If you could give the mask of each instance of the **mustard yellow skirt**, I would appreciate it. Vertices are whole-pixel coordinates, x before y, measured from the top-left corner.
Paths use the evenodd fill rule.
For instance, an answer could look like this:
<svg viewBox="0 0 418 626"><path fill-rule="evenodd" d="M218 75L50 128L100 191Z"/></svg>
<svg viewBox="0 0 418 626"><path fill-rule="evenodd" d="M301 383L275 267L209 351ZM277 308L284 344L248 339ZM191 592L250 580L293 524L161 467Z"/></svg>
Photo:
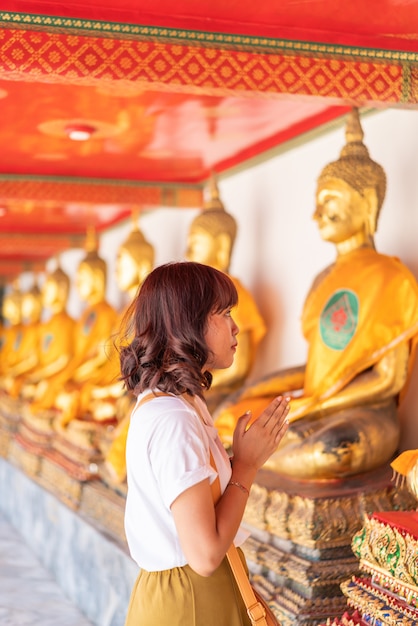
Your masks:
<svg viewBox="0 0 418 626"><path fill-rule="evenodd" d="M226 557L221 565L211 577L201 577L188 566L157 572L148 572L141 570L132 591L125 626L251 626L243 601Z"/></svg>

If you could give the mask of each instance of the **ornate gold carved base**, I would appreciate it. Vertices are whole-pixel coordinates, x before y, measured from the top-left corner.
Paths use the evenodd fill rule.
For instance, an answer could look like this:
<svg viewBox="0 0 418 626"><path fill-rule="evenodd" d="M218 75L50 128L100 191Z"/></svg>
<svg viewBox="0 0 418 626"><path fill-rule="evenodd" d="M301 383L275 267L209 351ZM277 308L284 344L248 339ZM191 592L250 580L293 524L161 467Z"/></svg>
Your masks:
<svg viewBox="0 0 418 626"><path fill-rule="evenodd" d="M341 588L347 600L348 607L361 618L360 624L378 624L382 626L396 626L400 624L407 626L415 626L418 622L418 513L414 511L382 511L366 517L362 529L354 535L352 542L353 552L359 560L360 576L354 576L342 583ZM330 618L323 626L335 626L345 623L337 616L332 622Z"/></svg>
<svg viewBox="0 0 418 626"><path fill-rule="evenodd" d="M39 454L37 450L32 448L29 442L27 442L17 433L11 441L10 444L8 454L8 459L15 465L25 472L29 477L34 478L38 476L40 472L42 462L42 458Z"/></svg>
<svg viewBox="0 0 418 626"><path fill-rule="evenodd" d="M13 439L13 433L5 428L4 429L0 423L0 456L7 459L9 455L10 446Z"/></svg>
<svg viewBox="0 0 418 626"><path fill-rule="evenodd" d="M311 626L323 623L330 616L342 614L346 608L346 602L339 585L358 572L358 560L353 553L351 543L354 534L363 526L364 516L378 510L409 510L415 508L415 501L407 490L396 489L391 480L391 470L387 469L350 479L330 481L291 481L271 472L261 470L252 489L244 521L254 539L244 545L251 572L258 585L264 585L263 593L269 600L283 626L298 625Z"/></svg>
<svg viewBox="0 0 418 626"><path fill-rule="evenodd" d="M90 481L98 480L97 465L88 459L84 462L75 459L76 455L71 458L71 454L66 446L65 449L66 455L55 449L50 449L45 451L41 468L41 482L51 491L70 506L74 508L78 508L80 504L83 485Z"/></svg>
<svg viewBox="0 0 418 626"><path fill-rule="evenodd" d="M328 619L326 623L322 626L369 626L369 623L364 621L361 616L357 611L351 612L345 611L343 615L338 618L334 618L334 620Z"/></svg>
<svg viewBox="0 0 418 626"><path fill-rule="evenodd" d="M45 454L48 461L48 473L52 472L51 463L55 465L68 475L68 480L82 483L98 480L98 465L102 460L102 453L93 445L89 446L86 442L80 442L86 445L82 445L66 438L66 429L57 429L51 443L51 449ZM77 504L79 504L79 495L77 499Z"/></svg>
<svg viewBox="0 0 418 626"><path fill-rule="evenodd" d="M83 486L79 509L83 514L91 519L95 520L96 524L106 533L110 533L115 537L119 539L122 543L126 544L124 525L125 497L116 493L101 482L101 481L87 482Z"/></svg>
<svg viewBox="0 0 418 626"><path fill-rule="evenodd" d="M39 455L42 454L44 450L50 446L51 439L51 435L42 430L39 430L31 424L28 424L24 418L23 418L19 424L18 428L18 432L22 440L27 441L28 445L32 447L33 451L37 451Z"/></svg>
<svg viewBox="0 0 418 626"><path fill-rule="evenodd" d="M10 442L7 457L12 463L18 466L27 474L56 495L71 508L78 508L80 502L83 483L98 479L97 468L94 456L61 442L62 449L65 454L51 447L52 443L56 444L58 437L54 439L46 429L38 430L32 422L30 424L24 419L20 422L18 432L14 433ZM40 424L47 424L43 420ZM54 419L51 414L50 419Z"/></svg>
<svg viewBox="0 0 418 626"><path fill-rule="evenodd" d="M0 392L0 455L5 458L7 458L9 452L9 448L14 434L17 430L21 418L20 409L20 403L3 392Z"/></svg>
<svg viewBox="0 0 418 626"><path fill-rule="evenodd" d="M33 424L26 421L24 416L17 423L17 429L12 434L6 458L19 467L28 475L32 478L37 477L41 472L42 462L50 444L50 436L43 428L39 429Z"/></svg>
<svg viewBox="0 0 418 626"><path fill-rule="evenodd" d="M118 492L111 486L104 483L100 478L98 467L102 455L95 448L86 449L62 439L51 427L56 415L51 412L48 419L46 412L38 421L28 420L24 417L11 420L0 415L0 455L9 462L17 467L42 487L52 493L62 502L72 509L77 510L101 529L103 533L113 538L125 550L126 542L124 531L124 515L126 496L123 484Z"/></svg>
<svg viewBox="0 0 418 626"><path fill-rule="evenodd" d="M56 420L54 424L55 429L55 433L51 443L51 448L50 458L59 465L61 465L70 476L82 482L98 479L99 466L103 461L103 454L98 445L97 441L100 431L106 427L88 420L74 420L64 427Z"/></svg>
<svg viewBox="0 0 418 626"><path fill-rule="evenodd" d="M43 445L48 445L54 434L53 423L56 417L56 411L52 409L40 411L36 413L32 413L31 409L29 404L25 403L22 406L22 417L20 425L20 430L25 429L28 433L30 439Z"/></svg>
<svg viewBox="0 0 418 626"><path fill-rule="evenodd" d="M342 584L342 588L350 607L354 607L364 617L364 623L378 624L382 626L397 626L401 624L404 626L415 626L418 622L418 612L414 607L406 605L406 603L399 600L396 593L391 593L384 589L380 589L374 585L371 579L358 577L353 577L351 581Z"/></svg>
<svg viewBox="0 0 418 626"><path fill-rule="evenodd" d="M18 425L18 419L11 419L0 411L0 454L3 458L7 458L9 453L9 449L12 441L17 429Z"/></svg>
<svg viewBox="0 0 418 626"><path fill-rule="evenodd" d="M252 581L254 585L267 600L282 626L290 626L296 624L318 624L321 616L342 613L346 607L346 601L339 589L338 582L346 579L348 574L355 569L357 559L349 558L331 559L323 562L299 557L285 550L266 545L251 537L244 544L245 553L252 572Z"/></svg>
<svg viewBox="0 0 418 626"><path fill-rule="evenodd" d="M71 473L68 472L61 458L56 459L56 453L50 451L43 459L39 480L40 484L50 491L69 507L73 509L78 509L80 504L83 482L74 476L75 472Z"/></svg>

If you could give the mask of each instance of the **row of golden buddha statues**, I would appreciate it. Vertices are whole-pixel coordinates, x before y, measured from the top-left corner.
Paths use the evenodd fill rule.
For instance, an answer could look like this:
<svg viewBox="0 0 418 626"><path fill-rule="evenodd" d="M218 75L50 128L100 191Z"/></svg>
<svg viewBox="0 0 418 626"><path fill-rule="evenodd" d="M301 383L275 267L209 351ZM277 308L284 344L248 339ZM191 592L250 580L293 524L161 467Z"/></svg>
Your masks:
<svg viewBox="0 0 418 626"><path fill-rule="evenodd" d="M4 326L1 337L0 386L0 411L20 413L24 436L46 444L72 460L90 467L98 461L107 481L119 484L125 480L124 448L132 398L127 396L118 376L118 353L114 343L121 326L125 309L118 312L106 300L108 277L106 263L99 255L97 238L89 231L86 243L86 254L78 266L74 280L77 292L85 307L79 319L73 319L66 310L71 285L69 277L59 265L47 274L41 288L36 286L26 292L11 286L6 292L3 305ZM235 219L226 212L220 199L216 181L212 178L208 198L202 211L192 222L185 254L188 259L206 263L228 272L237 229ZM241 339L235 364L230 370L214 372L210 401L213 407L222 398L242 384L250 372L258 345L265 333L265 324L250 293L234 278L240 297L236 318L241 330ZM154 248L135 223L132 230L117 252L116 265L116 280L120 291L126 294L129 303L154 265Z"/></svg>
<svg viewBox="0 0 418 626"><path fill-rule="evenodd" d="M398 449L400 434L398 407L409 380L418 332L418 286L415 277L400 260L377 252L374 237L387 186L384 169L370 158L363 137L358 111L354 108L348 118L345 144L337 161L327 164L318 177L314 217L322 240L335 244L336 260L316 277L303 306L302 331L308 346L306 365L272 373L248 383L259 344L267 329L251 294L234 278L240 297L234 316L240 329L239 344L234 365L229 370L216 372L208 397L221 437L228 447L237 417L250 408L255 418L272 397L280 393L292 394L291 427L279 448L268 463L266 468L293 479L316 480L354 476L389 464ZM116 485L125 481L124 446L131 402L118 379L118 356L112 340L124 316L106 301L107 266L98 253L97 242L89 241L74 282L86 308L76 321L66 311L70 280L59 265L46 276L41 288L22 293L11 287L4 296L0 367L1 411L19 410L25 433L43 433L57 452L77 462L96 463L103 471L104 480ZM228 273L237 231L236 221L223 207L215 179L211 181L208 201L190 225L185 258L206 263ZM117 252L116 275L118 285L130 301L154 264L154 249L136 225ZM46 310L47 321L40 321Z"/></svg>

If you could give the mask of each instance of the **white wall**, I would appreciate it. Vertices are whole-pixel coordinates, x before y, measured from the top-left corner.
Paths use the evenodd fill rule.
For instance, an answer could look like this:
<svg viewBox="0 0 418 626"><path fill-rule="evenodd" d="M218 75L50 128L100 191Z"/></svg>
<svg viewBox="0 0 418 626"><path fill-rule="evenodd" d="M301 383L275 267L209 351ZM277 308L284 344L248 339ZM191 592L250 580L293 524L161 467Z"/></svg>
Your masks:
<svg viewBox="0 0 418 626"><path fill-rule="evenodd" d="M268 325L268 332L261 345L252 378L270 371L305 362L306 347L300 328L300 316L305 296L315 275L335 258L334 246L321 240L312 217L317 176L326 164L337 159L345 142L343 124L310 142L282 153L240 172L222 176L219 182L220 194L227 210L236 217L239 227L230 273L236 276L251 290ZM373 159L384 167L388 180L388 187L375 240L377 249L381 252L400 257L418 278L418 111L389 109L362 116L364 141ZM156 264L183 258L188 227L195 214L192 210L161 209L141 216L140 225L145 235L156 248ZM120 296L114 282L114 260L118 246L129 233L130 223L125 223L102 236L100 250L109 263L109 298L116 307L120 305ZM418 411L418 365L401 414L404 421L405 447L418 447L418 429L415 425ZM80 251L63 254L62 267L71 274L75 267L74 258ZM73 293L70 310L75 314L79 303Z"/></svg>

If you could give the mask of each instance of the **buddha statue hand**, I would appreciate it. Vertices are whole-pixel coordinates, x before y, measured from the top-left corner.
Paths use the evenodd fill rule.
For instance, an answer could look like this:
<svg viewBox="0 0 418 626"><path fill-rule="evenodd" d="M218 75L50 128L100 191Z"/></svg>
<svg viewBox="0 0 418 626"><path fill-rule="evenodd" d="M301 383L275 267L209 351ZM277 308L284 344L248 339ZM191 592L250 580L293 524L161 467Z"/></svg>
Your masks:
<svg viewBox="0 0 418 626"><path fill-rule="evenodd" d="M79 394L76 389L72 391L69 391L60 393L57 397L55 402L55 406L59 412L57 419L60 425L64 427L71 421L76 418L77 414Z"/></svg>

